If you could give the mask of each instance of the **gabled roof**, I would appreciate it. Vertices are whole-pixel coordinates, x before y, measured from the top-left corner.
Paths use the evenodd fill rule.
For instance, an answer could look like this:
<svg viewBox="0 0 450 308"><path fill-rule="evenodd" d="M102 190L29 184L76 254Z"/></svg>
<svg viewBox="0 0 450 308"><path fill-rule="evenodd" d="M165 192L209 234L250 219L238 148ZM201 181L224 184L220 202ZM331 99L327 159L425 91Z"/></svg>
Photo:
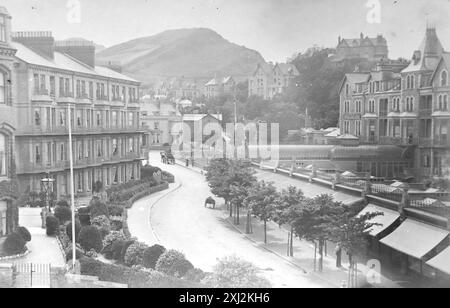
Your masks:
<svg viewBox="0 0 450 308"><path fill-rule="evenodd" d="M256 68L253 74L254 75L259 71L257 70L261 69L267 74L271 74L274 68L274 65L270 63L259 63Z"/></svg>
<svg viewBox="0 0 450 308"><path fill-rule="evenodd" d="M205 84L205 86L213 86L217 85L226 84L231 81L233 81L233 77L229 76L222 78L215 78L211 79L208 83Z"/></svg>
<svg viewBox="0 0 450 308"><path fill-rule="evenodd" d="M450 53L445 52L442 56L431 77L431 81L433 81L441 64L444 63L448 70L449 68L450 70Z"/></svg>
<svg viewBox="0 0 450 308"><path fill-rule="evenodd" d="M42 56L34 51L17 42L12 42L11 46L17 50L16 57L21 60L29 64L46 67L52 69L56 69L86 74L99 76L101 77L115 79L138 83L138 81L127 76L112 70L106 67L98 66L94 68L90 67L63 53L55 51L54 54L54 59L52 59Z"/></svg>
<svg viewBox="0 0 450 308"><path fill-rule="evenodd" d="M407 73L426 70L435 70L438 62L437 58L441 57L444 52L442 45L437 35L435 28L427 28L425 36L418 50L415 51L412 60L413 60L407 68L402 71L402 73Z"/></svg>
<svg viewBox="0 0 450 308"><path fill-rule="evenodd" d="M347 80L352 84L364 83L368 81L371 75L370 73L348 73L350 74L346 74L340 85L338 93L340 93L343 87Z"/></svg>
<svg viewBox="0 0 450 308"><path fill-rule="evenodd" d="M300 74L296 66L290 63L279 63L275 65L274 70L277 68L279 68L283 75L288 75L299 76Z"/></svg>

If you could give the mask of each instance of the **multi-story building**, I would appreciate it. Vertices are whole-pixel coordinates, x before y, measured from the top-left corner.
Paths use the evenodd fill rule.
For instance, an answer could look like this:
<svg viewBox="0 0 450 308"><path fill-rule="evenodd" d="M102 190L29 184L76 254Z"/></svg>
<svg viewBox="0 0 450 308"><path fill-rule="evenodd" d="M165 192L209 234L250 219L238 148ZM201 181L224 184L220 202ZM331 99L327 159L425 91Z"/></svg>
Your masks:
<svg viewBox="0 0 450 308"><path fill-rule="evenodd" d="M14 147L14 134L17 126L15 110L13 104L15 100L17 91L17 79L14 73L15 65L15 55L16 51L11 45L11 39L8 34L11 27L11 17L8 12L4 7L0 7L0 237L4 236L14 231L18 221L18 215L17 208L13 202L16 197L17 184L15 180Z"/></svg>
<svg viewBox="0 0 450 308"><path fill-rule="evenodd" d="M332 59L332 61L337 62L345 60L362 59L369 61L379 61L383 59L388 59L388 47L386 39L381 35L379 35L375 38L369 38L368 36L364 36L361 32L360 38L348 39L338 38L338 44L336 48L336 53Z"/></svg>
<svg viewBox="0 0 450 308"><path fill-rule="evenodd" d="M271 63L260 63L257 67L253 75L249 77L248 84L249 92L249 96L259 96L267 100L272 99L277 95L284 93L287 88L295 77L299 76L299 72L296 67L292 64L281 63L274 65Z"/></svg>
<svg viewBox="0 0 450 308"><path fill-rule="evenodd" d="M207 83L205 85L205 96L208 98L214 98L219 97L219 96L228 94L233 95L235 92L236 87L236 83L233 77L229 76L228 77L220 78L214 78Z"/></svg>
<svg viewBox="0 0 450 308"><path fill-rule="evenodd" d="M360 142L367 144L393 145L402 146L405 150L404 155L414 155L414 170L417 178L422 179L449 176L450 139L448 135L450 120L448 101L450 94L450 84L448 80L448 71L450 67L450 55L444 51L434 28L429 28L419 49L415 51L410 64L401 69L396 65L391 67L385 63L372 72L347 74L340 89L340 125L342 134L350 134L360 137Z"/></svg>
<svg viewBox="0 0 450 308"><path fill-rule="evenodd" d="M177 104L166 100L157 100L147 97L142 100L141 109L141 121L142 127L145 131L143 138L143 146L150 148L156 149L168 144L172 144L173 140L173 136L178 134L180 132L173 132L173 128L175 124L181 122L182 117L177 107Z"/></svg>
<svg viewBox="0 0 450 308"><path fill-rule="evenodd" d="M69 124L73 134L72 152L74 160L75 177L74 181L75 191L78 195L90 195L94 181L102 181L106 187L140 177L141 145L141 130L139 116L140 105L138 97L140 83L109 68L95 65L95 48L93 44L85 41L71 41L55 42L50 32L25 32L11 33L9 18L6 26L0 24L0 38L4 43L7 56L1 56L1 67L4 72L0 94L4 93L3 104L10 104L12 110L7 113L7 119L15 122L14 136L16 171L21 191L41 191L41 178L50 177L55 179L54 188L58 196L69 195Z"/></svg>

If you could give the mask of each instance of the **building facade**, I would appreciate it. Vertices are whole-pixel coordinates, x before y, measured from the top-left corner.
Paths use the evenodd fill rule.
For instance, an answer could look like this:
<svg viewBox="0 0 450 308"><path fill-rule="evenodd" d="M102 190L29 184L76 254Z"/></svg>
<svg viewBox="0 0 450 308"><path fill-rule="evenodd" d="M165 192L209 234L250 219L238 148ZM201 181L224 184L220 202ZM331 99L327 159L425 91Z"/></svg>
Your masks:
<svg viewBox="0 0 450 308"><path fill-rule="evenodd" d="M435 29L431 28L426 30L425 38L419 49L415 51L410 63L401 69L397 66L379 65L377 69L371 72L347 74L340 89L340 125L342 134L351 134L360 138L360 143L367 144L396 145L405 148L405 155L414 155L414 175L421 180L436 177L446 177L450 175L448 168L449 164L450 139L448 135L450 120L448 101L450 94L450 85L448 79L448 70L450 66L450 55L445 52L439 40Z"/></svg>
<svg viewBox="0 0 450 308"><path fill-rule="evenodd" d="M14 136L17 125L16 120L16 113L13 104L15 100L17 91L17 80L14 71L15 57L16 51L11 45L11 39L8 34L11 28L11 17L8 12L4 7L0 7L0 237L7 235L13 232L18 223L18 213L13 201L18 197L17 192L17 184L15 180L14 145Z"/></svg>
<svg viewBox="0 0 450 308"><path fill-rule="evenodd" d="M14 143L15 151L15 170L22 192L41 190L41 179L48 177L55 179L54 189L58 197L69 195L70 174L69 169L69 142L68 133L70 124L73 134L72 152L74 160L74 186L76 195L90 195L94 181L102 181L106 187L140 178L141 150L141 130L139 116L139 89L140 83L109 68L95 65L95 48L92 42L80 41L68 41L56 42L50 32L11 32L9 20L6 27L0 26L1 39L6 41L9 58L1 57L1 67L3 71L0 90L3 95L3 104L11 106L7 113L7 118L14 122L14 138L7 136L7 143ZM7 123L3 127L13 127Z"/></svg>
<svg viewBox="0 0 450 308"><path fill-rule="evenodd" d="M214 98L218 97L222 95L232 95L235 93L236 87L236 83L233 77L229 76L228 77L220 78L214 78L207 83L205 85L205 96L208 98Z"/></svg>
<svg viewBox="0 0 450 308"><path fill-rule="evenodd" d="M263 63L258 65L253 75L249 77L248 84L249 92L249 96L255 95L267 100L273 99L276 95L283 94L294 78L300 75L294 64L279 63L274 65L270 63Z"/></svg>
<svg viewBox="0 0 450 308"><path fill-rule="evenodd" d="M336 48L336 53L332 60L336 62L345 60L360 59L364 59L368 61L379 61L383 59L388 59L389 52L388 51L388 45L386 40L381 34L374 38L369 38L368 36L364 36L361 32L360 38L348 39L338 38L338 44Z"/></svg>

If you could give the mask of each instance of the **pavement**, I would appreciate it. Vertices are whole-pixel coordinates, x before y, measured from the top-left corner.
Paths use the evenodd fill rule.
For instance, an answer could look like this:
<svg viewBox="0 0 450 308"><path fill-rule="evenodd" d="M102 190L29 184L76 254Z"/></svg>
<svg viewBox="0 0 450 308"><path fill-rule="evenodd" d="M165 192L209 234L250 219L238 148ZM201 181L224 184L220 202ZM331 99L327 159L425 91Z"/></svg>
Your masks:
<svg viewBox="0 0 450 308"><path fill-rule="evenodd" d="M19 225L27 228L32 236L32 240L27 245L29 252L26 256L16 259L3 261L2 263L23 263L46 264L52 264L52 266L65 266L65 261L62 254L55 237L48 237L45 233L46 230L41 228L41 215L40 217L41 209L39 208L19 208Z"/></svg>

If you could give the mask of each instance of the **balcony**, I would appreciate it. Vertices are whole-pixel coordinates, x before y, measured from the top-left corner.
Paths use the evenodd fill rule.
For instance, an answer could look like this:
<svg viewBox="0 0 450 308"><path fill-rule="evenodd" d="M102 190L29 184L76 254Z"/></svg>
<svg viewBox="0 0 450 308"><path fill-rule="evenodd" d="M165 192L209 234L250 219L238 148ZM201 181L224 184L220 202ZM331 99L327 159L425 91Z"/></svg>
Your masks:
<svg viewBox="0 0 450 308"><path fill-rule="evenodd" d="M407 137L408 138L402 137L396 137L382 136L384 137L379 137L379 144L384 145L390 145L405 146L409 146L418 145L419 141L418 138L412 137L411 138Z"/></svg>
<svg viewBox="0 0 450 308"><path fill-rule="evenodd" d="M52 102L53 100L51 96L50 98L49 92L47 89L35 89L31 99L34 102Z"/></svg>
<svg viewBox="0 0 450 308"><path fill-rule="evenodd" d="M74 92L61 92L57 100L58 103L75 103L75 99L73 93Z"/></svg>
<svg viewBox="0 0 450 308"><path fill-rule="evenodd" d="M115 126L109 127L93 127L89 128L85 127L79 127L77 126L72 129L72 135L94 135L105 134L138 133L142 133L144 132L142 128L132 127L119 127ZM35 126L29 125L31 126L23 126L19 128L16 132L16 136L49 136L68 135L69 132L68 127L59 126L55 127L41 127Z"/></svg>

